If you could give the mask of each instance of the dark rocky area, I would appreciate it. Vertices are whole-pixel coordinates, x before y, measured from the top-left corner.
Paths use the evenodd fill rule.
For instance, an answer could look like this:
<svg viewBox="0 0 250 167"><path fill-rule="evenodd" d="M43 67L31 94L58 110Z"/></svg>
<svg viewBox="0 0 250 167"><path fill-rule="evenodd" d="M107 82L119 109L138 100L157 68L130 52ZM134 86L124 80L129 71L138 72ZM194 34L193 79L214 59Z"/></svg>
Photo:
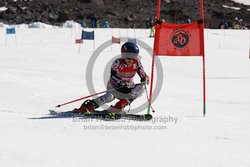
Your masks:
<svg viewBox="0 0 250 167"><path fill-rule="evenodd" d="M147 18L154 17L156 12L157 0L0 0L0 8L5 6L8 10L0 11L0 22L11 24L18 24L36 22L41 22L54 25L59 25L63 23L67 20L73 20L79 23L81 23L84 16L86 17L86 25L91 28L91 19L94 15L100 22L101 27L103 20L107 19L110 23L110 27L130 28L134 27L139 28L146 28L145 21ZM230 0L204 0L204 6L206 27L213 28L217 28L220 22L224 19L228 20L229 23L233 22L235 17L242 19L246 24L250 24L250 11L246 10L250 8L250 7ZM197 20L200 18L199 13L199 0L162 0L161 11L161 18L171 23L182 23L185 18L190 17L191 20ZM237 7L241 10L235 10L221 6L226 5L230 7Z"/></svg>

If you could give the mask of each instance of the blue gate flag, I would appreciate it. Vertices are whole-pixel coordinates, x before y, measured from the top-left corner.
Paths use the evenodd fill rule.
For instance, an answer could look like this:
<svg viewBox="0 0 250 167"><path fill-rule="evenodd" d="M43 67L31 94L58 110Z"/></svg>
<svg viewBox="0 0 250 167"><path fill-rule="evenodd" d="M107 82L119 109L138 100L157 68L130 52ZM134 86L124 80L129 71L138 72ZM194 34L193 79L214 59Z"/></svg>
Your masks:
<svg viewBox="0 0 250 167"><path fill-rule="evenodd" d="M6 28L6 34L15 34L16 33L15 28Z"/></svg>
<svg viewBox="0 0 250 167"><path fill-rule="evenodd" d="M90 40L94 40L94 31L90 32L89 32L82 30L82 34L81 39Z"/></svg>

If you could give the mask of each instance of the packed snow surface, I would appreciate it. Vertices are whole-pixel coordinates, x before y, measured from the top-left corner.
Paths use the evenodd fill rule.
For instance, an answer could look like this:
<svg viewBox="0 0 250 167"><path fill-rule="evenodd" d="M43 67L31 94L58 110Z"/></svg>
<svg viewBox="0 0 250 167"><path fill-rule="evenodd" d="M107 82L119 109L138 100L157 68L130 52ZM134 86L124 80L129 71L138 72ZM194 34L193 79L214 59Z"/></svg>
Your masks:
<svg viewBox="0 0 250 167"><path fill-rule="evenodd" d="M153 121L143 122L124 120L108 121L73 118L50 117L48 110L53 109L56 105L76 99L90 94L87 85L91 75L96 93L105 90L106 77L109 73L110 61L120 53L120 44L101 45L111 40L111 36L136 38L150 47L140 47L141 60L146 72L150 75L151 71L151 62L150 49L153 45L153 38L148 38L150 30L140 29L95 29L95 42L85 40L83 44L75 44L75 40L81 37L81 29L69 23L62 28L36 24L32 26L40 28L30 28L21 25L16 28L16 34L5 36L5 26L0 26L0 164L4 167L45 167L49 166L58 167L74 166L109 167L142 167L162 166L181 167L185 166L200 167L250 167L250 87L249 31L233 30L205 30L207 94L207 115L203 118L202 91L202 57L159 57L164 75L162 77L156 69L155 80L163 78L163 84L158 97L152 105L156 111L153 115ZM95 61L92 74L86 72L92 56L95 56L93 49L100 49L100 46L102 50ZM143 96L131 103L131 110L146 102L145 92ZM81 101L56 109L62 111L66 111L80 106ZM146 109L140 112L146 114ZM90 28L85 31L92 31ZM140 81L137 76L136 81Z"/></svg>

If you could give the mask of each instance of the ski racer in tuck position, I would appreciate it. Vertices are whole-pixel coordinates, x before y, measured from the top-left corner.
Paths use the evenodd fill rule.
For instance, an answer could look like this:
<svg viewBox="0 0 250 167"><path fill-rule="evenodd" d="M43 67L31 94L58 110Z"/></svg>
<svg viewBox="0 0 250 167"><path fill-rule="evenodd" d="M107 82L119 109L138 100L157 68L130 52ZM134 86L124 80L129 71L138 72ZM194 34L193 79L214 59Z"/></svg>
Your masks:
<svg viewBox="0 0 250 167"><path fill-rule="evenodd" d="M107 90L106 94L92 100L86 100L79 108L74 110L75 113L82 113L91 112L103 105L112 101L116 98L120 100L114 105L110 107L108 111L125 114L124 108L129 105L137 98L141 96L145 88L143 84L149 84L149 78L145 72L143 67L138 57L139 52L139 48L135 43L131 42L127 42L122 45L121 50L121 57L117 59L112 63L110 77L107 86ZM133 79L136 73L138 74L141 80L141 84L134 84Z"/></svg>

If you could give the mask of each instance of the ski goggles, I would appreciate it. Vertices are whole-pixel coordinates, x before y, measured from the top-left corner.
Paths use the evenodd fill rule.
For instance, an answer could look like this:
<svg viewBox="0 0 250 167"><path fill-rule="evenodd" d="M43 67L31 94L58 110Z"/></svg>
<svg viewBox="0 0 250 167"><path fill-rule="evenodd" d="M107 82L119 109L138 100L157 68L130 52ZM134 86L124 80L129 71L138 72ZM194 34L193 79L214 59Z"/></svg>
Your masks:
<svg viewBox="0 0 250 167"><path fill-rule="evenodd" d="M128 59L129 60L136 59L137 61L138 57L138 54L132 53L122 53L121 56L123 59Z"/></svg>

